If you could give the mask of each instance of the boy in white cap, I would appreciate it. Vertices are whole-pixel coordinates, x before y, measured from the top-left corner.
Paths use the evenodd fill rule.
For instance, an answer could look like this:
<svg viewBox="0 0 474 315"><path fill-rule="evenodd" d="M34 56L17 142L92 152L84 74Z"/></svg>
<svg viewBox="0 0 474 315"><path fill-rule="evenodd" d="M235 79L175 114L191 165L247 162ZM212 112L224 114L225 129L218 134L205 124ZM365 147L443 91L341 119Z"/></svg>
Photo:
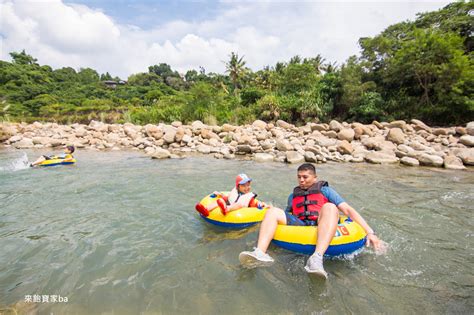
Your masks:
<svg viewBox="0 0 474 315"><path fill-rule="evenodd" d="M195 207L198 212L207 217L209 214L209 209L211 210L218 206L223 214L225 215L229 212L237 210L241 208L248 207L254 207L263 208L267 206L262 202L257 201L255 198L257 195L251 192L251 183L252 179L247 176L248 175L242 173L242 174L237 175L234 188L230 192L227 196L219 192L215 191L214 194L220 197L216 202L209 204L207 208L199 202Z"/></svg>

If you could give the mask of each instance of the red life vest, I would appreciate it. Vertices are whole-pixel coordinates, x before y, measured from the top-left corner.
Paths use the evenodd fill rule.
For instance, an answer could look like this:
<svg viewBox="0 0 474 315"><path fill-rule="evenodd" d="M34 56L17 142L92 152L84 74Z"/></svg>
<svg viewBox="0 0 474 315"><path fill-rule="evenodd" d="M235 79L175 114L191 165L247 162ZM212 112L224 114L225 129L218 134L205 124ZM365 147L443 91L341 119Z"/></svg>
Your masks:
<svg viewBox="0 0 474 315"><path fill-rule="evenodd" d="M328 186L328 183L324 181L319 181L314 184L308 189L304 190L299 187L295 187L293 191L292 210L293 215L304 221L317 221L319 214L319 212L323 205L329 201L321 192L321 188L324 186Z"/></svg>

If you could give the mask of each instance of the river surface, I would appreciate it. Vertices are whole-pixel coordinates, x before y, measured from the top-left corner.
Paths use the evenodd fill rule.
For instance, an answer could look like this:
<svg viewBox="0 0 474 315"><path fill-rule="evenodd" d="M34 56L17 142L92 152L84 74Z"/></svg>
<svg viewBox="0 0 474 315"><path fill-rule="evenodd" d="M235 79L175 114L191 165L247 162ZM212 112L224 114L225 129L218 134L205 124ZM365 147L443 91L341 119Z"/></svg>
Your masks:
<svg viewBox="0 0 474 315"><path fill-rule="evenodd" d="M31 150L22 151L0 148L0 313L37 311L41 314L338 314L474 313L474 170L454 171L441 169L359 164L325 164L317 166L319 178L327 180L343 197L363 215L389 247L385 255L377 255L369 248L349 258L325 260L329 278L326 282L311 277L303 270L307 257L270 245L269 253L276 260L272 267L248 270L239 265L238 252L253 249L258 233L258 227L235 231L215 227L203 221L194 209L195 202L214 190L231 190L236 173L244 172L254 179L253 188L261 200L283 207L289 193L296 184L296 166L277 163L258 164L252 161L218 160L207 157L193 157L180 160L152 160L137 152L101 152L82 150L76 153L77 165L34 169L21 167L25 152L30 160L47 151ZM36 295L67 297L67 302L26 303L24 299Z"/></svg>

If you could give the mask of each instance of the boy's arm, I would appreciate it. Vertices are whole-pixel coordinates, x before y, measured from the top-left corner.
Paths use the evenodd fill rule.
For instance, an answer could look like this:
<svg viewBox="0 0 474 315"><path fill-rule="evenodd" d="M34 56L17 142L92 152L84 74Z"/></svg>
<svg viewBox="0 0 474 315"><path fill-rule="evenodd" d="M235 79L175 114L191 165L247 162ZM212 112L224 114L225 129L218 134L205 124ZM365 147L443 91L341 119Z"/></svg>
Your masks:
<svg viewBox="0 0 474 315"><path fill-rule="evenodd" d="M293 197L293 193L291 193L288 198L287 202L287 206L285 210L285 212L292 213L292 205Z"/></svg>

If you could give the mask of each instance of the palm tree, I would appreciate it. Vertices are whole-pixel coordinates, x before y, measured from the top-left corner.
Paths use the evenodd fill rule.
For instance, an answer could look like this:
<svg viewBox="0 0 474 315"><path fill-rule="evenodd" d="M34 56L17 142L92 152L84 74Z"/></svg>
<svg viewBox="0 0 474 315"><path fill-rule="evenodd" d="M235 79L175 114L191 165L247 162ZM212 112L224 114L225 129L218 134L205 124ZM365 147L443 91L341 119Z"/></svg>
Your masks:
<svg viewBox="0 0 474 315"><path fill-rule="evenodd" d="M332 73L338 70L337 62L333 62L333 63L328 62L321 67L324 72L327 73Z"/></svg>
<svg viewBox="0 0 474 315"><path fill-rule="evenodd" d="M311 64L314 68L317 74L320 74L322 69L322 66L325 61L325 59L319 54L318 53L315 57L311 58L305 58L303 62L303 63L307 63Z"/></svg>
<svg viewBox="0 0 474 315"><path fill-rule="evenodd" d="M225 63L226 67L226 73L228 73L232 81L234 87L234 91L239 87L238 83L244 75L247 69L245 67L246 62L244 61L243 60L243 56L239 58L238 54L231 52L230 59L230 61Z"/></svg>

